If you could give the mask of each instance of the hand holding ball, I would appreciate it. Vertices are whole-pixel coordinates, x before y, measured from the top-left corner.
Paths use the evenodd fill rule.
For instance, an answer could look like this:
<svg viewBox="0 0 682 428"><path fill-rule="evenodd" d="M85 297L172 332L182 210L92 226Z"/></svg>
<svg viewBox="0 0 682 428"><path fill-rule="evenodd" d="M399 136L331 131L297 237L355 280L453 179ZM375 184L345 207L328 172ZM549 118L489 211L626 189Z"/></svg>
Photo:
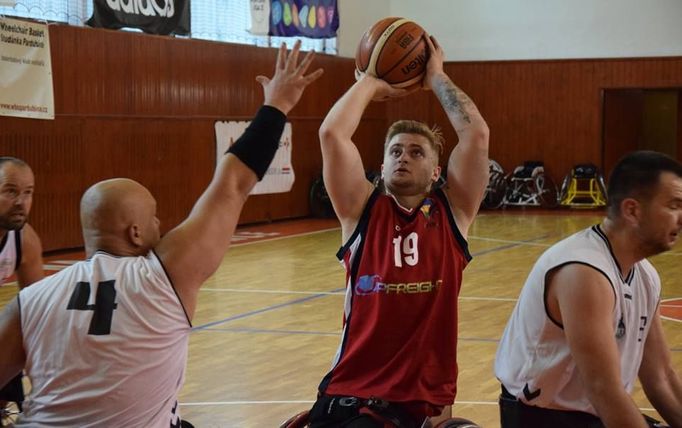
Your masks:
<svg viewBox="0 0 682 428"><path fill-rule="evenodd" d="M422 27L409 19L391 17L383 19L376 23L363 35L356 52L356 70L384 80L395 88L405 88L420 84L423 79L428 59L428 48L424 39L425 33Z"/></svg>

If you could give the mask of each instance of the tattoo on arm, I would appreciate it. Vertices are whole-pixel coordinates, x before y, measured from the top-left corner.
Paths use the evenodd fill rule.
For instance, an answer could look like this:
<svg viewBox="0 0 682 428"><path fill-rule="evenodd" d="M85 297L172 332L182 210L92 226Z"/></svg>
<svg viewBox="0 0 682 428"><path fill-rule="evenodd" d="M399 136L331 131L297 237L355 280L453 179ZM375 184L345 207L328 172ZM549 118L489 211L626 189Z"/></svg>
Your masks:
<svg viewBox="0 0 682 428"><path fill-rule="evenodd" d="M473 104L470 98L462 91L451 82L447 81L440 81L436 88L435 93L447 113L455 113L465 122L469 124L472 122L467 112L469 105Z"/></svg>

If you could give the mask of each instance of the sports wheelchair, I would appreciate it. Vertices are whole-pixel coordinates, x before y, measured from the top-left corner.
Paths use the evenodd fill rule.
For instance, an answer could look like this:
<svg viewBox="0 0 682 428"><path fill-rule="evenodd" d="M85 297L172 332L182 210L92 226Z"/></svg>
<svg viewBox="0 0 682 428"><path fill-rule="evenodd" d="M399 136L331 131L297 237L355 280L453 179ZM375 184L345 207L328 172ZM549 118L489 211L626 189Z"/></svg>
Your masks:
<svg viewBox="0 0 682 428"><path fill-rule="evenodd" d="M555 208L559 203L557 187L551 177L545 173L543 161L527 161L522 165L516 167L513 172L505 177L505 180L499 180L498 186L504 186L504 195L500 204L506 206L539 206L547 208ZM503 190L497 189L498 193Z"/></svg>
<svg viewBox="0 0 682 428"><path fill-rule="evenodd" d="M502 205L507 187L505 174L503 169L498 162L492 159L489 159L489 181L485 191L484 197L481 203L481 208L490 209L497 209Z"/></svg>
<svg viewBox="0 0 682 428"><path fill-rule="evenodd" d="M427 425L424 425L423 428L480 428L480 426L469 420L461 418L452 418L441 422L434 426L427 422ZM298 413L282 423L279 428L303 428L308 427L309 409Z"/></svg>
<svg viewBox="0 0 682 428"><path fill-rule="evenodd" d="M606 188L603 177L596 166L590 162L585 164L577 164L572 169L565 177L562 183L560 195L560 202L562 206L591 208L596 207L601 207L606 205Z"/></svg>
<svg viewBox="0 0 682 428"><path fill-rule="evenodd" d="M21 374L14 378L6 385L2 388L0 388L0 427L13 426L22 410L23 401L25 400L22 381L23 375Z"/></svg>

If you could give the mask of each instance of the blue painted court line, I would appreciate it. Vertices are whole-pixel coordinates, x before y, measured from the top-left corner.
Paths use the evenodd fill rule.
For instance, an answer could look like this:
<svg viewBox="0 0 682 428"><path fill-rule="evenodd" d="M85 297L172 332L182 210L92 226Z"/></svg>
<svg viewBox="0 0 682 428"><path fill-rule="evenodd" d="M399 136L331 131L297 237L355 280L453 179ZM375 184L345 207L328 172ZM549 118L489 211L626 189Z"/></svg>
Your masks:
<svg viewBox="0 0 682 428"><path fill-rule="evenodd" d="M485 250L480 251L476 253L472 253L473 258L474 257L491 253L519 246L524 243L528 243L537 241L548 238L551 235L545 235L530 239L520 241L516 243L509 244Z"/></svg>
<svg viewBox="0 0 682 428"><path fill-rule="evenodd" d="M261 329L244 327L244 328L239 327L235 328L228 327L224 328L207 328L204 330L209 331L231 332L240 333L254 333L277 334L302 335L309 335L332 336L340 336L342 332L329 332L315 331L293 330L265 329Z"/></svg>
<svg viewBox="0 0 682 428"><path fill-rule="evenodd" d="M217 325L259 314L281 308L316 299L327 296L326 294L318 294L297 299L287 302L240 314L220 320L208 323L198 326L192 328L193 331L202 330ZM472 254L472 256L478 256L518 246L524 243L531 242L547 238L550 235L543 235L543 236L521 241L518 243L509 244L485 250ZM331 292L337 292L345 290L345 288L331 290Z"/></svg>
<svg viewBox="0 0 682 428"><path fill-rule="evenodd" d="M191 328L194 331L201 330L213 326L244 318L273 310L316 299L322 297L328 296L328 294L317 294L310 296L301 298L275 305L270 306L260 309L232 316L221 320L215 321ZM330 292L344 291L344 288L331 290Z"/></svg>

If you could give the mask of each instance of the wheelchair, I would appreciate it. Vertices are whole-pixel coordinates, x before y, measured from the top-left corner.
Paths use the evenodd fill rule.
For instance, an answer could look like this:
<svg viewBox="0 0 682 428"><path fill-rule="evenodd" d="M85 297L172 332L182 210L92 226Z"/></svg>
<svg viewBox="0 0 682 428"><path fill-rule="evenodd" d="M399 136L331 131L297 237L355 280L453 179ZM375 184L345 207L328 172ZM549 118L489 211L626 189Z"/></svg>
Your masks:
<svg viewBox="0 0 682 428"><path fill-rule="evenodd" d="M607 202L606 195L606 187L603 176L595 165L590 163L584 164L576 164L572 169L565 177L562 183L560 195L560 205L579 208L593 208L605 206Z"/></svg>
<svg viewBox="0 0 682 428"><path fill-rule="evenodd" d="M424 428L480 428L480 426L469 420L455 417L441 422L434 426L427 422L428 423L422 427ZM308 427L309 409L298 413L285 421L278 428L303 428Z"/></svg>
<svg viewBox="0 0 682 428"><path fill-rule="evenodd" d="M22 381L23 375L21 374L14 378L6 385L2 388L0 388L0 427L13 426L23 409L24 394Z"/></svg>
<svg viewBox="0 0 682 428"><path fill-rule="evenodd" d="M543 161L526 161L523 165L516 167L513 172L506 177L504 183L505 188L504 195L501 205L508 206L540 206L546 208L555 208L559 203L557 186L549 175L545 174Z"/></svg>
<svg viewBox="0 0 682 428"><path fill-rule="evenodd" d="M489 158L489 181L485 191L484 197L481 203L481 208L488 209L497 209L502 205L506 189L506 180L504 171L500 164Z"/></svg>

